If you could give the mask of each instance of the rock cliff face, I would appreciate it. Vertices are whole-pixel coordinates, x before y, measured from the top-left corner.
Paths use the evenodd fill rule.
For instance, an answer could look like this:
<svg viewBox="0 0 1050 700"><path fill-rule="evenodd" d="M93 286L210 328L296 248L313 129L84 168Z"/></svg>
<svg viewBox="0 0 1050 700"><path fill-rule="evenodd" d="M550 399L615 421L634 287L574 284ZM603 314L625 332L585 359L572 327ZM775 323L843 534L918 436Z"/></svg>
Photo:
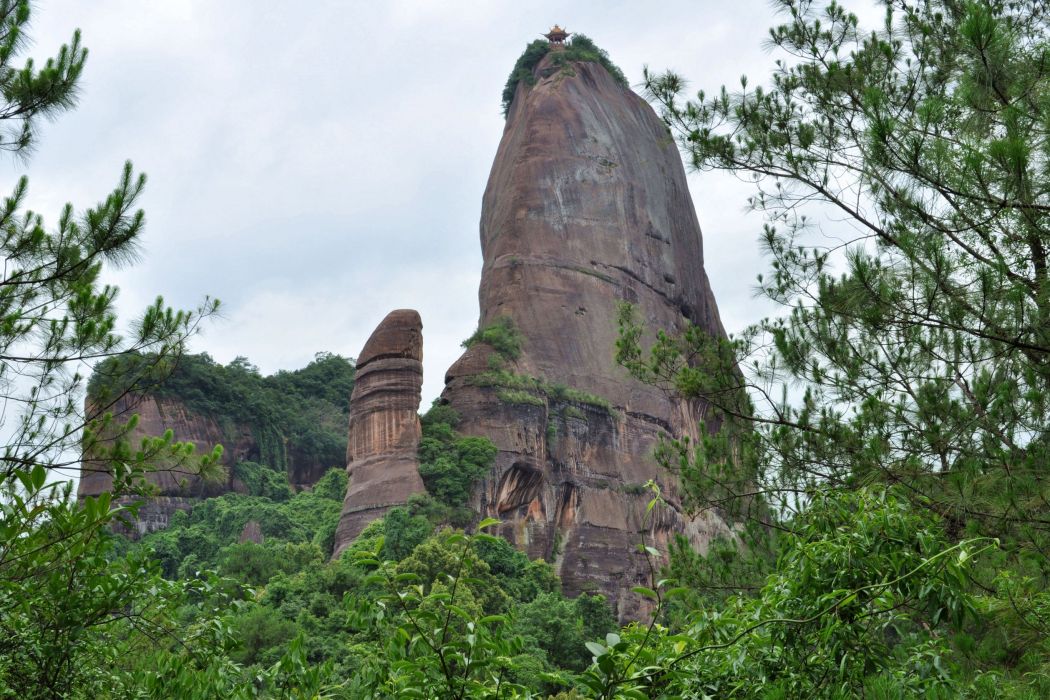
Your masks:
<svg viewBox="0 0 1050 700"><path fill-rule="evenodd" d="M421 427L418 413L422 383L422 325L419 314L413 310L397 310L389 313L368 339L357 360L356 379L351 397L347 465L349 484L335 538L334 556L338 556L369 522L381 516L393 506L404 504L412 494L426 492L419 473L418 450L421 437Z"/></svg>
<svg viewBox="0 0 1050 700"><path fill-rule="evenodd" d="M646 582L648 567L635 548L641 539L661 547L676 532L685 533L699 548L728 527L714 515L691 521L680 512L678 483L655 463L652 452L662 437L695 435L705 420L705 406L675 398L631 378L614 360L618 304L633 303L647 327L679 330L687 320L716 336L724 333L703 264L701 235L678 152L664 125L644 100L617 83L600 64L575 62L560 70L548 56L535 68L535 85L519 84L483 199L480 234L484 261L480 291L481 328L508 317L521 334L523 352L514 360L498 356L491 347L476 343L448 370L443 398L461 415L460 433L489 437L500 449L494 470L475 495L478 512L503 519L502 534L532 555L554 561L567 592L601 591L615 603L622 620L645 613L643 604L628 590ZM660 484L669 505L645 519L648 495L641 486L651 478Z"/></svg>
<svg viewBox="0 0 1050 700"><path fill-rule="evenodd" d="M157 496L151 499L140 509L138 518L127 534L140 535L166 527L172 514L178 510L189 510L200 498L214 496L230 491L244 491L244 485L232 476L232 466L238 461L248 458L255 446L251 434L247 429L237 430L232 441L215 420L191 411L178 399L134 394L127 394L116 401L110 409L117 423L124 423L137 413L139 417L137 425L128 435L119 435L136 448L143 437L162 435L168 428L174 432L174 441L194 443L199 454L210 453L218 443L224 446L222 462L228 477L222 481L210 483L187 471L184 465L158 463L155 470L147 473L146 478L157 490ZM112 489L113 480L102 464L87 458L82 465L78 491L78 497L96 496ZM118 437L115 432L102 436L103 444ZM88 415L93 414L89 400Z"/></svg>
<svg viewBox="0 0 1050 700"><path fill-rule="evenodd" d="M257 438L249 426L221 422L193 410L180 399L170 396L126 394L109 407L117 424L125 424L134 414L140 416L136 428L124 436L116 430L102 436L103 445L118 438L126 439L134 449L144 437L162 435L168 428L173 431L175 442L193 442L198 454L208 454L218 445L223 445L222 466L226 477L217 481L207 482L187 470L185 465L157 463L155 470L147 473L146 478L156 489L156 494L141 507L137 519L125 533L134 537L167 527L171 515L178 510L189 510L202 498L217 496L229 492L248 493L249 489L236 475L234 467L240 461L258 462L263 458ZM284 439L282 446L287 466L286 472L290 486L297 490L310 487L333 465L324 463L294 440ZM103 464L88 458L82 463L78 497L96 496L112 489L113 480ZM95 412L89 398L86 408L89 416Z"/></svg>

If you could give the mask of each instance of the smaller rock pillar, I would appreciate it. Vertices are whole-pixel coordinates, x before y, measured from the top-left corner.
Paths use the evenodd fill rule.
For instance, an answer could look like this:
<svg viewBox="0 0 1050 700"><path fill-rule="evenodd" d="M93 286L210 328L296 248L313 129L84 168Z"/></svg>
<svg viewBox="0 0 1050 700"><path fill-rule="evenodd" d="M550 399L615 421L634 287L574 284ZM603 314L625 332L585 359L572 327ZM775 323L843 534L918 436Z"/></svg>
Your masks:
<svg viewBox="0 0 1050 700"><path fill-rule="evenodd" d="M417 452L421 436L421 427L418 413L422 384L422 324L418 311L402 309L389 313L369 338L357 359L355 383L351 397L347 459L348 487L335 537L334 557L338 557L369 522L384 515L392 507L404 504L412 494L425 492L419 469Z"/></svg>

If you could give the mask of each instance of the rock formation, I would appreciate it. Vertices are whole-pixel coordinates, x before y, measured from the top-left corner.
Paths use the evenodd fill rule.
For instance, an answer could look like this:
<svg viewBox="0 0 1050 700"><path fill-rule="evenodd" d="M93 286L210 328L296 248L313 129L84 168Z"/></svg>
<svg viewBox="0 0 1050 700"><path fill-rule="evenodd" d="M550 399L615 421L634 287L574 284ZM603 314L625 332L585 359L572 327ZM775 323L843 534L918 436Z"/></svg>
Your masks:
<svg viewBox="0 0 1050 700"><path fill-rule="evenodd" d="M252 437L249 431L239 430L232 440L214 419L193 412L176 398L126 393L107 409L114 415L114 428L100 436L101 445L106 446L118 438L127 440L134 450L146 436L159 436L171 428L176 442L193 442L199 455L210 453L219 443L224 446L222 462L226 475L232 475L232 466L239 460L246 459L252 448ZM179 510L190 510L199 499L231 491L244 491L243 485L231 476L217 482L208 482L195 475L185 462L167 463L162 459L156 461L154 470L147 472L146 479L156 490L156 494L141 507L127 534L137 536L166 527L172 514ZM83 462L78 487L78 497L96 496L112 489L113 479L103 463L87 456ZM138 415L138 423L131 432L119 428L134 415ZM90 399L86 402L88 416L97 415L101 412L91 405ZM126 501L142 500L127 497Z"/></svg>
<svg viewBox="0 0 1050 700"><path fill-rule="evenodd" d="M265 540L260 523L256 520L250 520L245 523L238 541L242 544L247 542L251 542L255 544L262 544Z"/></svg>
<svg viewBox="0 0 1050 700"><path fill-rule="evenodd" d="M418 414L422 383L422 325L419 314L413 310L396 310L387 315L368 339L357 360L356 378L350 404L349 439L347 453L348 488L335 538L335 556L339 555L368 522L382 516L389 508L406 503L410 495L426 491L420 476L417 452L421 436L421 427Z"/></svg>
<svg viewBox="0 0 1050 700"><path fill-rule="evenodd" d="M501 533L532 556L554 561L566 592L601 591L613 601L622 620L645 612L631 587L647 584L648 567L635 549L641 539L661 547L676 532L685 533L699 548L728 527L714 514L692 521L680 513L678 483L655 463L653 449L664 436L697 435L706 408L633 380L614 360L618 304L630 301L647 327L680 330L688 320L713 335L725 335L703 265L701 234L678 151L666 128L645 101L617 82L597 63L574 62L560 69L549 54L534 70L535 85L519 84L483 198L480 234L484 261L480 291L481 328L508 317L521 335L522 351L516 359L501 357L488 345L476 343L448 370L443 398L461 415L458 432L489 437L499 448L496 467L475 495L477 511L503 520ZM649 495L642 487L651 478L660 484L669 506L644 517Z"/></svg>
<svg viewBox="0 0 1050 700"><path fill-rule="evenodd" d="M134 450L145 437L159 436L171 428L176 442L193 442L198 455L211 453L217 444L224 447L217 481L205 481L194 473L189 463L182 461L153 460L154 469L146 473L145 478L155 488L155 494L142 505L135 520L125 532L134 537L166 527L172 514L178 510L189 510L201 499L229 492L248 493L250 489L237 477L234 467L240 461L260 462L263 458L258 438L250 426L216 419L193 410L176 396L128 393L115 400L105 411L114 414L113 426L99 437L103 447L111 447L116 439L125 439ZM279 442L287 467L286 472L290 486L297 490L312 486L333 464L324 464L313 451L289 438ZM78 492L80 498L95 496L112 489L113 481L105 463L88 455L82 464ZM87 415L96 416L104 412L88 398L85 406ZM139 416L135 428L127 432L123 427L133 415ZM122 502L141 501L139 497L128 497Z"/></svg>

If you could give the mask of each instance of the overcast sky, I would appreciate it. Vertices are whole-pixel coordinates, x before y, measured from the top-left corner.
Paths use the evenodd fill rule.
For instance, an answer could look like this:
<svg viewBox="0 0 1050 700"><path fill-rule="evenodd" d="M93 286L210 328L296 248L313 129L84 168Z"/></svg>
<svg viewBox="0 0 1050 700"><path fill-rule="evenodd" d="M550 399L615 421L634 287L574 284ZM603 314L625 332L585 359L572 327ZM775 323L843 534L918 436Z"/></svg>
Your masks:
<svg viewBox="0 0 1050 700"><path fill-rule="evenodd" d="M120 309L129 317L161 294L170 305L193 306L205 293L223 300L223 318L209 324L192 346L224 363L244 354L265 373L304 366L318 350L355 357L376 325L392 308L416 308L424 322L424 409L441 391L444 372L461 351L460 342L476 328L481 261L478 227L483 189L503 128L499 93L522 48L554 23L590 35L637 86L644 66L681 71L695 89L737 85L742 72L755 79L766 76L773 59L761 46L776 18L765 0L621 2L347 2L40 0L34 16L32 56L49 56L79 28L90 51L78 108L42 129L40 146L28 163L3 162L5 192L24 171L30 175L30 204L52 222L67 200L80 210L100 200L115 184L126 158L150 177L142 204L147 216L143 261L112 276L121 288ZM727 330L738 330L768 311L753 298L754 279L764 265L757 244L762 220L743 213L749 187L724 174L690 174L690 185L703 232L707 268Z"/></svg>

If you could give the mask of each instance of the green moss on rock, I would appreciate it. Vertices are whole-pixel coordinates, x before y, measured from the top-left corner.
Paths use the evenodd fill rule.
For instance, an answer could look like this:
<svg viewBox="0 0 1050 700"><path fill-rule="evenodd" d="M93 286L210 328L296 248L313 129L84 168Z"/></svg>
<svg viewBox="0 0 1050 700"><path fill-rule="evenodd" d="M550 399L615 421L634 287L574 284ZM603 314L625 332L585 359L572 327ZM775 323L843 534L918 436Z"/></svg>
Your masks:
<svg viewBox="0 0 1050 700"><path fill-rule="evenodd" d="M603 66L616 81L624 87L628 87L628 82L622 71L611 60L606 51L600 48L588 37L582 34L574 34L563 49L555 53L552 59L555 66L567 71L571 71L570 63L575 62L595 62ZM550 42L540 39L530 43L518 59L505 85L502 95L502 102L504 117L508 114L516 93L518 84L523 81L530 86L536 83L534 71L541 61L551 51Z"/></svg>

